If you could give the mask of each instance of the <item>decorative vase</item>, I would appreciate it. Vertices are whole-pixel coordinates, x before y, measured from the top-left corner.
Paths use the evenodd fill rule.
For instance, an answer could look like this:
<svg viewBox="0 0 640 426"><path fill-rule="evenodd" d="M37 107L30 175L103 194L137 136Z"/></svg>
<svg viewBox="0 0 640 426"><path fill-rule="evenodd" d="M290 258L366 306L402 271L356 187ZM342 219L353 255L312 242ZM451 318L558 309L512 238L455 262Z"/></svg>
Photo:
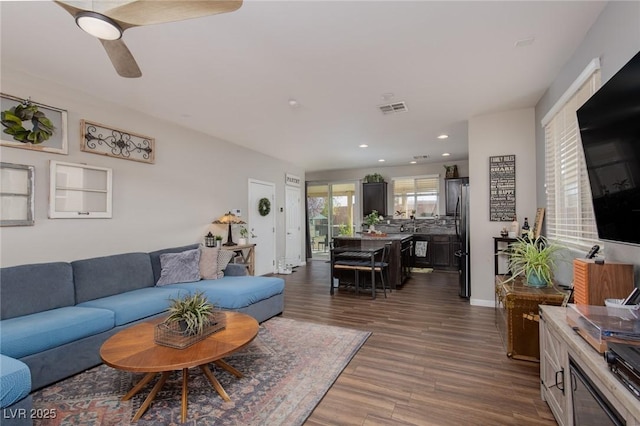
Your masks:
<svg viewBox="0 0 640 426"><path fill-rule="evenodd" d="M530 273L526 278L526 282L527 286L539 288L545 287L547 286L547 282L541 277L538 274L534 273Z"/></svg>
<svg viewBox="0 0 640 426"><path fill-rule="evenodd" d="M247 243L247 239L245 238L239 238L238 244L241 245L246 245Z"/></svg>

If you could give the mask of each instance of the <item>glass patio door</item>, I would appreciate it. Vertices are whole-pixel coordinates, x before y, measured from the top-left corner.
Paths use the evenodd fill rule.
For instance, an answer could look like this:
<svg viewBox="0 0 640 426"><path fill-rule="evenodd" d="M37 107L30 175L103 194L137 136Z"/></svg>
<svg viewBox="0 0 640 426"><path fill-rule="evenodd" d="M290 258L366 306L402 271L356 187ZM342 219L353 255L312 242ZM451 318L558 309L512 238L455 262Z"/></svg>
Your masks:
<svg viewBox="0 0 640 426"><path fill-rule="evenodd" d="M312 258L328 258L329 243L333 237L340 235L352 235L356 225L356 182L348 182L344 183L307 183L307 202Z"/></svg>

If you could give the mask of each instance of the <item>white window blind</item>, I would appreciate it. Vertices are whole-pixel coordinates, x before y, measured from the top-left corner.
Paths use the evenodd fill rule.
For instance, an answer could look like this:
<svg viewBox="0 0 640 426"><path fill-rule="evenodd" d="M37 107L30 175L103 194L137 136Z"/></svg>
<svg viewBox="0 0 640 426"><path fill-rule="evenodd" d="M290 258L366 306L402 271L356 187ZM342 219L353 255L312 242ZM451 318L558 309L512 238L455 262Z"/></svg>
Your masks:
<svg viewBox="0 0 640 426"><path fill-rule="evenodd" d="M556 105L552 110L556 114L544 116L543 123L545 130L545 180L547 199L546 221L547 237L558 241L569 247L580 249L588 249L595 244L599 244L597 230L593 210L591 193L580 136L576 112L600 86L599 65L582 74L580 84L574 84L574 93L570 96L563 96L564 105Z"/></svg>
<svg viewBox="0 0 640 426"><path fill-rule="evenodd" d="M399 211L404 212L407 219L411 214L412 210L415 210L415 218L431 217L438 212L439 184L439 175L430 175L420 177L396 178L393 179L394 207L395 212Z"/></svg>

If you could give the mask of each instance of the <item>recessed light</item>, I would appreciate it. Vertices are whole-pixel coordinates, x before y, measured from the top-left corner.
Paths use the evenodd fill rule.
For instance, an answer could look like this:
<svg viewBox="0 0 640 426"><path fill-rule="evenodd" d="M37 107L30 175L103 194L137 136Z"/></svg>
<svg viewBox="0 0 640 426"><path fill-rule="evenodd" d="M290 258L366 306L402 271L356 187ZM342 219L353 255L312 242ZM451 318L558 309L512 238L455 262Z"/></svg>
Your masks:
<svg viewBox="0 0 640 426"><path fill-rule="evenodd" d="M385 162L385 160L384 159L380 159L377 161L381 162Z"/></svg>
<svg viewBox="0 0 640 426"><path fill-rule="evenodd" d="M385 101L389 101L395 97L394 93L388 92L381 95L381 99Z"/></svg>
<svg viewBox="0 0 640 426"><path fill-rule="evenodd" d="M450 156L450 153L446 152L441 155L444 157L446 157Z"/></svg>
<svg viewBox="0 0 640 426"><path fill-rule="evenodd" d="M410 161L410 164L417 164L417 161L413 160L414 161Z"/></svg>
<svg viewBox="0 0 640 426"><path fill-rule="evenodd" d="M446 134L442 134L436 137L439 139L447 139L449 136Z"/></svg>
<svg viewBox="0 0 640 426"><path fill-rule="evenodd" d="M369 146L366 144L360 144L359 147L362 148L366 148Z"/></svg>
<svg viewBox="0 0 640 426"><path fill-rule="evenodd" d="M299 107L299 102L295 99L289 99L288 102L289 106L293 108L295 108Z"/></svg>

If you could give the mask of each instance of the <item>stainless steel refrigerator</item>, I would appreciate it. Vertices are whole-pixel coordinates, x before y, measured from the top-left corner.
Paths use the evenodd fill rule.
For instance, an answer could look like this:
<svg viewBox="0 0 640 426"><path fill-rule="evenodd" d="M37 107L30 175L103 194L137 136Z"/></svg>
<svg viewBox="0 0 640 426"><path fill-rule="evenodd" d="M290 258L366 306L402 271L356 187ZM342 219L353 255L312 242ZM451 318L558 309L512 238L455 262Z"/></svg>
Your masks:
<svg viewBox="0 0 640 426"><path fill-rule="evenodd" d="M459 296L465 298L469 298L471 294L470 287L470 232L469 197L469 183L464 183L460 189L454 218L457 238L460 244L460 249L455 252L455 256L458 257L459 265Z"/></svg>

